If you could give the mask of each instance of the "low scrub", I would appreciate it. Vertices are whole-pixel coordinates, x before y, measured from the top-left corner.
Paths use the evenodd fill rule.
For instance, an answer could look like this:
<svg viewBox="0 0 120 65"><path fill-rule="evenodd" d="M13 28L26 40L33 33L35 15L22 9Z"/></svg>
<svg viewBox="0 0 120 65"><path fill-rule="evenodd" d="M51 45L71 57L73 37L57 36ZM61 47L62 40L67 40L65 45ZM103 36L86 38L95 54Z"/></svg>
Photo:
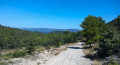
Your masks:
<svg viewBox="0 0 120 65"><path fill-rule="evenodd" d="M120 37L118 33L111 31L107 31L109 32L106 32L103 34L104 38L100 40L99 45L101 49L100 51L101 53L104 52L103 54L107 56L114 54L118 54L120 51Z"/></svg>
<svg viewBox="0 0 120 65"><path fill-rule="evenodd" d="M22 57L26 55L26 51L15 51L13 54L13 58Z"/></svg>
<svg viewBox="0 0 120 65"><path fill-rule="evenodd" d="M23 57L28 53L25 51L16 51L8 53L4 55L2 55L1 54L0 59L9 60L7 59L14 58Z"/></svg>

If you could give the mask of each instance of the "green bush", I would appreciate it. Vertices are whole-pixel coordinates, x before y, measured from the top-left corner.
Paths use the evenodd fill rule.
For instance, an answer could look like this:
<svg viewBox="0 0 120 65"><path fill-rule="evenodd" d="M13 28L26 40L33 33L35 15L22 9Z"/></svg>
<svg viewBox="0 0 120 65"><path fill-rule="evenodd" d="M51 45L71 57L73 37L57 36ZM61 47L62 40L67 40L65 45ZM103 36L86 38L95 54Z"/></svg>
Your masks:
<svg viewBox="0 0 120 65"><path fill-rule="evenodd" d="M61 47L59 46L63 44L63 42L58 42L56 46L57 47Z"/></svg>
<svg viewBox="0 0 120 65"><path fill-rule="evenodd" d="M26 55L26 51L15 51L13 54L13 58L22 57Z"/></svg>
<svg viewBox="0 0 120 65"><path fill-rule="evenodd" d="M26 55L26 51L16 51L12 53L8 53L2 57L4 58L2 59L8 60L9 58L13 58L22 57Z"/></svg>
<svg viewBox="0 0 120 65"><path fill-rule="evenodd" d="M115 31L108 31L109 32L105 32L103 35L104 38L102 39L100 39L99 45L101 49L101 51L104 53L102 54L109 55L113 54L118 53L120 48L119 49L120 45L120 39L119 34Z"/></svg>
<svg viewBox="0 0 120 65"><path fill-rule="evenodd" d="M35 52L35 47L30 45L31 46L27 46L26 48L27 50L27 53L31 54L34 50Z"/></svg>

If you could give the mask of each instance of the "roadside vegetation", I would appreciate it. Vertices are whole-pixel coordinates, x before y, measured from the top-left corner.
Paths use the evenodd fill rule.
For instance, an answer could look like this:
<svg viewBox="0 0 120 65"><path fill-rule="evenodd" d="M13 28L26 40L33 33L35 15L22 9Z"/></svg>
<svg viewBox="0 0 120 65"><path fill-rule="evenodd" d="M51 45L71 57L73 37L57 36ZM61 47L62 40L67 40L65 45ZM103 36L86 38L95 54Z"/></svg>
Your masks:
<svg viewBox="0 0 120 65"><path fill-rule="evenodd" d="M120 16L119 16L113 20L108 23L104 23L106 22L100 17L93 16L91 15L87 15L89 16L85 18L85 19L80 26L83 28L82 33L83 35L86 39L86 44L89 44L89 48L88 45L84 45L85 50L84 51L87 55L87 57L89 57L95 60L101 59L105 59L105 58L110 56L112 55L116 55L120 57L119 52L120 54ZM118 62L120 62L120 61L119 61L114 60L114 57L112 61L109 62L108 60L107 64L104 65L118 65Z"/></svg>
<svg viewBox="0 0 120 65"><path fill-rule="evenodd" d="M60 47L62 45L70 43L75 42L78 40L78 33L74 32L71 32L67 31L60 33L62 32L57 31L57 33L53 32L55 33L49 33L45 34L40 32L31 32L27 31L14 28L12 28L0 25L0 60L4 59L5 60L12 58L23 57L27 55L29 55L33 54L34 51L39 51L39 52L46 49L50 49L52 47Z"/></svg>

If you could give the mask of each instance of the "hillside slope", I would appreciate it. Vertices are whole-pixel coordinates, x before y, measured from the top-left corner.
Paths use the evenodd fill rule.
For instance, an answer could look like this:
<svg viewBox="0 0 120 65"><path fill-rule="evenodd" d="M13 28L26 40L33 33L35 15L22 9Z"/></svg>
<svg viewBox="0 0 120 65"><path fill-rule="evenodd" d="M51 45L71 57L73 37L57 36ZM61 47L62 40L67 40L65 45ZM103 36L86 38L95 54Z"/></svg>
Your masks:
<svg viewBox="0 0 120 65"><path fill-rule="evenodd" d="M108 23L107 23L112 30L114 30L115 29L120 31L120 14L118 17Z"/></svg>

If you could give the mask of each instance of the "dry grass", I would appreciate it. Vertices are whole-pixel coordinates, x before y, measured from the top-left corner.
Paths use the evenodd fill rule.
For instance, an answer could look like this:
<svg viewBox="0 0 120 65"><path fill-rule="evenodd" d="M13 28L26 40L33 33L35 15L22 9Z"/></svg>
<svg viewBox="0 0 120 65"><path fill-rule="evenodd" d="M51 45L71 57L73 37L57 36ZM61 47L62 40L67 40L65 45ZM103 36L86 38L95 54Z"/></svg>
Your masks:
<svg viewBox="0 0 120 65"><path fill-rule="evenodd" d="M13 58L13 55L12 54L16 51L24 51L26 49L24 48L20 48L18 49L3 49L1 52L0 56L0 60L4 60L2 59L6 60L10 60L8 59Z"/></svg>
<svg viewBox="0 0 120 65"><path fill-rule="evenodd" d="M0 62L0 65L8 65L8 63L6 62Z"/></svg>
<svg viewBox="0 0 120 65"><path fill-rule="evenodd" d="M75 44L76 43L68 43L70 44L66 44L61 46L57 48L53 46L50 47L50 49L48 49L48 52L53 52L54 55L58 55L61 51L63 51L67 49L67 45L68 46ZM43 53L44 50L47 50L47 48L43 46L36 46L35 48L35 52L36 51L40 53Z"/></svg>
<svg viewBox="0 0 120 65"><path fill-rule="evenodd" d="M102 65L102 62L100 60L96 59L94 59L94 64L97 65Z"/></svg>
<svg viewBox="0 0 120 65"><path fill-rule="evenodd" d="M6 54L15 52L16 50L20 51L24 51L25 50L24 46L23 48L15 49L4 49L1 51L1 55L5 55Z"/></svg>
<svg viewBox="0 0 120 65"><path fill-rule="evenodd" d="M46 48L42 46L37 46L36 48L35 46L35 51L40 52L44 51L45 49L46 51Z"/></svg>
<svg viewBox="0 0 120 65"><path fill-rule="evenodd" d="M66 47L65 46L61 46L59 49L58 47L54 53L54 55L57 55L62 51L66 50Z"/></svg>
<svg viewBox="0 0 120 65"><path fill-rule="evenodd" d="M101 60L95 57L97 53L98 50L97 50L99 47L97 43L94 44L93 43L91 48L90 49L89 45L85 44L83 46L84 50L83 51L86 55L87 57L93 59L94 63L94 65L102 65L102 64Z"/></svg>
<svg viewBox="0 0 120 65"><path fill-rule="evenodd" d="M89 45L84 44L83 46L84 50L83 50L86 55L90 55L91 56L95 55L97 51L95 49L99 48L98 44L96 43L97 44L92 44L92 47L90 49Z"/></svg>

